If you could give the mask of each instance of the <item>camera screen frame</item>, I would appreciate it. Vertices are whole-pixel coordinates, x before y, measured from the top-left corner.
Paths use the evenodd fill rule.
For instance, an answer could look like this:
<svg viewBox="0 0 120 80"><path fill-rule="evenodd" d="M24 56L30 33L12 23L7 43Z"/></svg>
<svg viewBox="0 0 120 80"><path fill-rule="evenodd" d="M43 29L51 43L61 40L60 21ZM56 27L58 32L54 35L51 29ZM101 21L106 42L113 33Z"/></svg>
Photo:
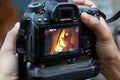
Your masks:
<svg viewBox="0 0 120 80"><path fill-rule="evenodd" d="M44 45L43 49L41 49L43 53L41 53L40 60L40 62L45 62L56 61L54 60L58 61L57 60L67 59L80 56L83 55L81 49L81 41L82 33L81 35L82 31L81 33L81 27L84 26L80 23L82 22L74 22L76 23L62 24L57 24L51 25L47 25L41 28L44 28L42 32L44 33L43 37L44 35L44 40L43 47ZM71 28L75 26L79 28L79 31L78 36L79 34L78 43L79 41L78 46L78 50L72 51L70 51L60 52L54 55L45 55L45 31L51 29L56 29Z"/></svg>
<svg viewBox="0 0 120 80"><path fill-rule="evenodd" d="M45 33L45 41L44 50L44 54L45 56L50 55L56 55L61 53L78 51L79 46L78 42L79 44L79 27L77 26L73 26L75 27L68 27L56 29L49 29L44 31Z"/></svg>

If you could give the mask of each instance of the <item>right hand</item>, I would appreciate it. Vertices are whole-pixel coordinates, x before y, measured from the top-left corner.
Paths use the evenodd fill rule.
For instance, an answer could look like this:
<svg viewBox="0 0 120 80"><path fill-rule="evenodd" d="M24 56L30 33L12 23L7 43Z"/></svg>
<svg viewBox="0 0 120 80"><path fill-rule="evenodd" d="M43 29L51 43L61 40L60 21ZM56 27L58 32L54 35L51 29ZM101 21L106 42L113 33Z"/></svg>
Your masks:
<svg viewBox="0 0 120 80"><path fill-rule="evenodd" d="M80 19L81 17L82 22L91 29L93 30L96 35L97 40L96 41L96 50L100 64L100 70L102 74L106 77L111 77L107 75L110 74L111 74L110 72L111 66L112 68L114 64L114 67L119 66L116 64L120 64L120 53L118 49L112 36L112 34L107 25L105 21L101 16L99 21L97 18L96 18L86 13L82 13ZM78 4L87 6L92 7L96 7L96 6L92 1L88 0L74 0L74 2ZM116 63L117 62L119 63Z"/></svg>

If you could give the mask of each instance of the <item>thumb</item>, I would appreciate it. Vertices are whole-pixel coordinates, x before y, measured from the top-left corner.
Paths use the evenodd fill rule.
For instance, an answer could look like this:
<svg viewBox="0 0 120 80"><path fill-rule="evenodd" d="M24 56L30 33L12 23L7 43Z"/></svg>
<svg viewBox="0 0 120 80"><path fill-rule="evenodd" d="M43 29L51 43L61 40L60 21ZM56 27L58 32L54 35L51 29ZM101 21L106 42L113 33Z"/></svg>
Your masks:
<svg viewBox="0 0 120 80"><path fill-rule="evenodd" d="M1 48L1 54L6 54L10 53L11 54L15 54L16 52L16 40L18 33L18 31L20 24L18 21L13 28L8 32L4 42Z"/></svg>

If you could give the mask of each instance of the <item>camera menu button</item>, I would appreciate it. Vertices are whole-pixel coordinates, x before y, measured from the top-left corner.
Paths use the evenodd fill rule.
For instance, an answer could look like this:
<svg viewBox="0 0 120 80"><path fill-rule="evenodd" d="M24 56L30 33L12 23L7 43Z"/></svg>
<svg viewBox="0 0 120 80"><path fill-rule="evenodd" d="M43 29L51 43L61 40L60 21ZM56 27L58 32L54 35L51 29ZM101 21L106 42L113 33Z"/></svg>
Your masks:
<svg viewBox="0 0 120 80"><path fill-rule="evenodd" d="M42 22L42 19L40 18L37 19L38 22Z"/></svg>
<svg viewBox="0 0 120 80"><path fill-rule="evenodd" d="M42 19L46 22L49 20L46 18Z"/></svg>

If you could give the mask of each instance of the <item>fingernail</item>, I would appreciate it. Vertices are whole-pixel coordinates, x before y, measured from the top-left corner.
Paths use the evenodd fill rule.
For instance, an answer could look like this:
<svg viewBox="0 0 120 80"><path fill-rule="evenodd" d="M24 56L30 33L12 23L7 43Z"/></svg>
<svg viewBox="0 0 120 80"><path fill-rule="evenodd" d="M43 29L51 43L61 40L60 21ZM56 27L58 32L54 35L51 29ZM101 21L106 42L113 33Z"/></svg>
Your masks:
<svg viewBox="0 0 120 80"><path fill-rule="evenodd" d="M18 22L15 24L15 28L18 30L20 26L20 22Z"/></svg>
<svg viewBox="0 0 120 80"><path fill-rule="evenodd" d="M20 27L20 23L18 21L11 30L11 31L15 32L19 32L18 31Z"/></svg>
<svg viewBox="0 0 120 80"><path fill-rule="evenodd" d="M12 30L15 30L13 29L18 30L20 26L20 22L17 22L13 28Z"/></svg>

